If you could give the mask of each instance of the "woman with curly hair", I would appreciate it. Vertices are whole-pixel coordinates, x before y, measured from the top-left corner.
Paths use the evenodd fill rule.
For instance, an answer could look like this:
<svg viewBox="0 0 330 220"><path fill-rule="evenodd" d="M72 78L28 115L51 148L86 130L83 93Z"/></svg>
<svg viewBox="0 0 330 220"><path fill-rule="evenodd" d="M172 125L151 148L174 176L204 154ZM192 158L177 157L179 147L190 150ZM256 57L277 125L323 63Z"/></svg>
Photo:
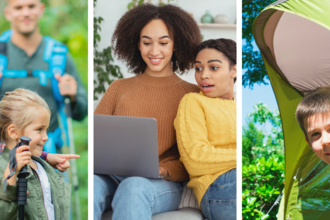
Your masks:
<svg viewBox="0 0 330 220"><path fill-rule="evenodd" d="M234 85L237 73L236 64L236 43L228 39L207 40L198 46L195 53L195 78L198 85L201 90L200 93L191 93L184 96L180 103L177 116L174 122L176 131L179 151L181 156L181 160L184 164L190 176L190 181L187 186L193 189L200 206L205 217L210 220L218 220L222 219L231 220L236 220L236 104L233 97Z"/></svg>
<svg viewBox="0 0 330 220"><path fill-rule="evenodd" d="M156 118L158 130L159 172L160 176L170 176L165 179L149 179L141 177L130 177L99 175L94 175L94 220L101 219L103 212L112 208L113 212L112 218L129 220L136 219L150 219L153 214L177 210L182 192L180 182L190 179L179 157L179 153L177 148L175 132L173 124L181 98L187 93L200 91L198 87L179 78L174 72L182 74L194 66L193 52L201 41L201 35L198 27L194 20L186 12L179 8L171 5L159 6L159 7L148 4L144 4L129 11L119 20L112 38L112 42L115 53L119 59L126 61L129 70L137 75L133 77L114 81L107 90L93 114L132 116Z"/></svg>

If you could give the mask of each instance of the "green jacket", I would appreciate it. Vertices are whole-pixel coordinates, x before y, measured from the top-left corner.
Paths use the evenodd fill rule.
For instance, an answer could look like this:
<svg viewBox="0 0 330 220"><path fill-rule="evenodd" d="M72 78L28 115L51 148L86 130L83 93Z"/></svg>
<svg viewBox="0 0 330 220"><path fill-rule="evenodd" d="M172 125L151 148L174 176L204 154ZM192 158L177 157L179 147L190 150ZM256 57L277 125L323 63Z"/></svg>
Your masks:
<svg viewBox="0 0 330 220"><path fill-rule="evenodd" d="M57 172L46 162L39 158L32 156L32 159L40 163L44 168L47 174L51 188L52 203L53 203L55 211L55 220L68 220L69 216L71 199L71 184L64 182L64 175ZM0 157L0 207L1 219L10 220L14 220L18 219L18 206L16 202L17 198L17 190L16 185L12 186L7 185L7 191L3 193L3 186L4 180L3 175L9 161L9 149L5 147ZM30 174L27 178L28 180L28 188L29 194L27 197L27 204L25 207L25 213L24 220L44 220L48 219L45 207L44 207L42 187L41 186L36 172L28 166Z"/></svg>

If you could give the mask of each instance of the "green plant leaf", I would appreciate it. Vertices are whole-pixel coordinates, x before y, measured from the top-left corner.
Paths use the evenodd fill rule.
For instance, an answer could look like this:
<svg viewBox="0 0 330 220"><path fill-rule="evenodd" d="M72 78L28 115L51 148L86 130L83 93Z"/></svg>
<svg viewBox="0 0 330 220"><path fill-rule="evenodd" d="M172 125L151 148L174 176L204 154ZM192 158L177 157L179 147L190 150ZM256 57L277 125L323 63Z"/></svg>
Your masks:
<svg viewBox="0 0 330 220"><path fill-rule="evenodd" d="M127 6L128 10L133 9L131 8L135 7L135 3L134 2L130 2Z"/></svg>

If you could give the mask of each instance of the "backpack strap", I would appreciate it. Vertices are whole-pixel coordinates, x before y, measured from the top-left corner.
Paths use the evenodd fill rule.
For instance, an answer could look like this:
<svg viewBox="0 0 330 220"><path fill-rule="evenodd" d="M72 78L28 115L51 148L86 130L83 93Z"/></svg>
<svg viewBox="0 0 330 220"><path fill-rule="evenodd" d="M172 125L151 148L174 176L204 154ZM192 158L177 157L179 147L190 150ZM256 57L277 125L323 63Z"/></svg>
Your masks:
<svg viewBox="0 0 330 220"><path fill-rule="evenodd" d="M4 71L6 70L8 63L8 59L6 55L5 56L6 52L6 43L2 42L0 42L0 51L1 49L0 54L0 72L3 74L1 78L0 79L0 88L2 83L4 76Z"/></svg>
<svg viewBox="0 0 330 220"><path fill-rule="evenodd" d="M43 150L47 152L56 154L57 153L56 148L56 146L60 147L63 146L63 143L61 135L61 129L62 128L58 127L52 132L49 132L47 133L48 137L48 139L44 146Z"/></svg>
<svg viewBox="0 0 330 220"><path fill-rule="evenodd" d="M45 76L51 76L51 81L53 93L55 99L58 105L58 112L62 126L63 126L66 136L66 143L69 147L69 137L67 121L67 116L65 110L64 97L60 93L58 85L58 82L55 77L55 74L59 74L60 76L64 75L65 71L67 58L68 48L61 43L49 37L44 37L46 44L44 53L43 57L44 61L49 62L49 75Z"/></svg>
<svg viewBox="0 0 330 220"><path fill-rule="evenodd" d="M0 37L0 42L7 42L10 38L12 35L12 30L10 30L12 29L8 30L2 33L2 35Z"/></svg>
<svg viewBox="0 0 330 220"><path fill-rule="evenodd" d="M64 75L66 66L66 55L68 51L68 48L57 41L49 37L44 37L45 41L46 39L46 44L44 53L43 58L44 61L49 63L49 67L48 74L43 73L46 77L50 77L52 86L53 92L54 97L58 103L64 102L64 97L60 94L58 86L58 81L54 78L55 74L59 74L60 76Z"/></svg>
<svg viewBox="0 0 330 220"><path fill-rule="evenodd" d="M69 138L67 121L67 117L64 110L65 106L64 101L64 97L60 93L58 85L58 82L55 78L55 74L64 75L66 66L68 48L61 43L57 41L50 37L43 37L46 42L45 48L43 56L43 60L49 64L49 68L47 71L41 70L36 69L29 73L25 70L7 70L8 63L7 52L7 43L10 38L12 34L12 30L8 30L3 33L0 37L0 70L3 75L0 80L0 88L4 77L13 78L24 78L31 75L39 78L39 81L42 86L47 86L47 79L49 78L51 82L52 92L57 104L57 107L61 123L64 129L66 136L67 145L69 145ZM60 130L57 129L56 136L55 140L60 137ZM57 146L61 146L64 144L59 140L55 142ZM50 136L54 136L52 133Z"/></svg>
<svg viewBox="0 0 330 220"><path fill-rule="evenodd" d="M8 31L3 32L1 36L0 37L0 73L1 71L3 75L4 73L4 72L6 69L8 64L7 51L7 42L10 38L12 34L12 31L10 30L6 30ZM1 85L4 75L0 78L0 88L1 86Z"/></svg>
<svg viewBox="0 0 330 220"><path fill-rule="evenodd" d="M8 30L4 32L3 33L0 37L0 70L2 73L3 74L0 80L0 88L4 77L12 78L16 77L17 78L23 78L28 76L28 72L25 70L7 70L8 63L7 50L7 43L12 35L12 30Z"/></svg>

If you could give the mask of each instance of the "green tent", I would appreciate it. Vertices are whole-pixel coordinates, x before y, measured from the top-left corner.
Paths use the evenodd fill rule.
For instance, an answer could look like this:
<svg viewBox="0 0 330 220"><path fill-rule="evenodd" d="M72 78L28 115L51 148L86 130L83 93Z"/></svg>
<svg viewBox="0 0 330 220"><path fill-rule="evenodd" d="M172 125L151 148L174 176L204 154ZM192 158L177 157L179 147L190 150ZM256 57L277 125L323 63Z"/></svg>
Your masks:
<svg viewBox="0 0 330 220"><path fill-rule="evenodd" d="M304 95L318 87L330 85L330 0L282 0L274 3L264 9L255 20L253 28L253 35L262 55L277 101L281 115L285 149L285 186L279 212L278 219L288 219L321 220L330 219L330 166L320 160L305 141L304 135L295 119L295 110Z"/></svg>

